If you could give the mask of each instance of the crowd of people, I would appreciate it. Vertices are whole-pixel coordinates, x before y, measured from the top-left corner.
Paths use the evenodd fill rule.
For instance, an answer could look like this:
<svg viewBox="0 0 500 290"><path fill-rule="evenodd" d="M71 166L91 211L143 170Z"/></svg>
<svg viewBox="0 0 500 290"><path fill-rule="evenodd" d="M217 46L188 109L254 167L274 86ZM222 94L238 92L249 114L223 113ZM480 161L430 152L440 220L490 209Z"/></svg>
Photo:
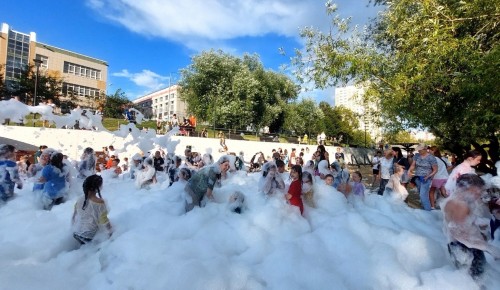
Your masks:
<svg viewBox="0 0 500 290"><path fill-rule="evenodd" d="M112 226L107 217L107 206L101 194L104 178L131 179L138 190L147 190L156 184L167 183L169 187L178 182L184 188L185 208L186 213L214 201L214 190L236 172L259 175L258 189L265 198L277 198L285 201L303 215L317 207L315 192L321 186L333 187L351 203L362 202L371 191L366 188L360 171L351 170L347 167L344 154L339 147L332 157L323 145L319 145L313 153L307 148L284 150L279 148L266 157L263 152L257 152L249 162L245 161L243 152L223 155L216 162L210 153L192 152L191 147L185 147L184 156L166 153L161 147L154 151L130 155L115 149L113 145L104 147L100 153L89 147L84 149L79 160L70 160L57 150L42 145L34 155L33 165L25 155L18 162L15 157L15 146L0 144L0 198L2 203L6 203L14 197L15 187L20 189L27 180L32 181L34 195L41 208L48 210L68 200L68 192L82 190L75 188L75 180L81 180L83 194L76 202L73 217L73 236L81 245L90 242L101 228L112 234ZM485 181L476 175L474 168L481 160L481 153L472 150L465 155L465 161L452 169L451 163L441 155L439 148L420 144L412 158L405 157L398 146L374 155L373 162L373 185L380 179L377 194L404 201L408 195L407 187L416 186L424 210L436 209L439 204L443 210L445 232L449 240L448 246L450 255L457 266L470 268L469 272L474 277L479 277L484 271L484 252L488 252L496 259L500 258L500 250L486 241L494 237L495 230L500 224L500 186ZM227 202L231 211L240 215L246 210L245 197L241 192L233 192ZM489 195L487 202L483 202L486 191ZM436 201L436 195L442 197L440 202Z"/></svg>

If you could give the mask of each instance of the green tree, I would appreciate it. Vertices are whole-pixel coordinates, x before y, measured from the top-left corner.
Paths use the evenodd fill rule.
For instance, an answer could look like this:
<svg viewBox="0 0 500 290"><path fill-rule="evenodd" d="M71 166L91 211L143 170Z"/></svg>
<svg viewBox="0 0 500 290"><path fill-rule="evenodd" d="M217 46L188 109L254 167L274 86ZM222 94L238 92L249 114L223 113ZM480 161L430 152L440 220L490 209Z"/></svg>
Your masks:
<svg viewBox="0 0 500 290"><path fill-rule="evenodd" d="M120 89L117 89L114 94L106 96L106 101L103 109L103 113L105 117L110 118L117 118L119 119L124 117L122 115L124 110L124 106L132 106L131 102L126 96L124 92Z"/></svg>
<svg viewBox="0 0 500 290"><path fill-rule="evenodd" d="M311 138L314 134L315 137L318 132L322 131L323 127L324 114L323 113L312 99L306 98L298 102L288 104L285 111L285 115L284 128L286 131L293 132L299 136L306 134Z"/></svg>
<svg viewBox="0 0 500 290"><path fill-rule="evenodd" d="M385 10L377 16L367 34L360 34L350 28L349 20L336 15L337 8L332 2L327 2L327 12L332 18L331 33L325 33L309 27L302 30L302 36L306 42L305 52L296 54L294 62L301 73L302 81L314 81L319 88L346 82L365 83L367 87L366 96L378 105L385 128L392 130L415 128L426 128L436 136L452 151L459 154L472 147L482 150L485 158L487 151L494 162L500 158L498 137L500 125L500 84L499 80L500 54L498 43L500 35L500 0L453 1L449 0L408 0L378 1L374 4L385 4ZM480 145L485 140L487 144Z"/></svg>
<svg viewBox="0 0 500 290"><path fill-rule="evenodd" d="M387 143L391 144L398 143L417 143L418 141L416 138L407 131L403 131L391 132L390 131L383 134L383 140Z"/></svg>
<svg viewBox="0 0 500 290"><path fill-rule="evenodd" d="M208 122L218 127L231 128L243 128L249 124L253 124L258 128L268 125L272 125L279 129L282 125L284 105L297 97L298 92L297 87L288 77L278 73L265 70L257 55L245 55L241 58L233 56L220 50L216 51L211 50L200 53L192 58L192 62L188 67L181 70L182 79L179 83L181 87L181 98L187 103L188 111L196 116L199 120Z"/></svg>
<svg viewBox="0 0 500 290"><path fill-rule="evenodd" d="M54 103L58 106L60 105L60 101L63 79L56 76L52 76L41 70L40 70L37 78L36 73L36 69L33 65L29 65L21 71L21 75L18 81L18 86L14 90L10 92L12 95L19 96L21 101L27 103L32 102L34 93L35 83L37 84L37 93L36 104L52 99Z"/></svg>
<svg viewBox="0 0 500 290"><path fill-rule="evenodd" d="M0 72L0 99L4 99L8 97L8 92L6 90L4 80L4 75L1 73ZM3 71L4 65L0 65L0 71L1 72Z"/></svg>

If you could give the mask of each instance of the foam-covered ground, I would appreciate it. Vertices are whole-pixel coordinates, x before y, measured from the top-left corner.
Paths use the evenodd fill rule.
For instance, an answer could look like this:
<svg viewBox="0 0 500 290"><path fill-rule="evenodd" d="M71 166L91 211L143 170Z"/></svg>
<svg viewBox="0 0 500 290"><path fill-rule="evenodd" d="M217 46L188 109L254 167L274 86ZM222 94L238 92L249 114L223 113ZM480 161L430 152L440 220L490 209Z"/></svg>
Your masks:
<svg viewBox="0 0 500 290"><path fill-rule="evenodd" d="M1 289L269 289L479 289L478 285L463 271L455 269L448 258L440 211L429 212L409 208L403 203L375 195L368 195L365 200L348 203L340 193L319 183L315 185L317 209L306 209L305 218L300 215L297 208L287 205L281 196L265 199L257 190L258 174L247 175L243 173L233 175L215 190L216 202L184 214L183 184L176 183L169 188L163 183L156 184L149 190L136 190L131 180L105 178L102 194L110 208L109 217L115 231L111 239L97 237L95 242L78 248L71 231L71 218L76 198L82 193L80 180L74 183L69 201L48 211L38 209L29 182L17 194L16 198L0 208L0 279ZM487 254L489 267L483 282L487 289L497 289L500 281L500 263ZM229 212L226 202L228 195L237 190L245 194L248 209L241 215Z"/></svg>

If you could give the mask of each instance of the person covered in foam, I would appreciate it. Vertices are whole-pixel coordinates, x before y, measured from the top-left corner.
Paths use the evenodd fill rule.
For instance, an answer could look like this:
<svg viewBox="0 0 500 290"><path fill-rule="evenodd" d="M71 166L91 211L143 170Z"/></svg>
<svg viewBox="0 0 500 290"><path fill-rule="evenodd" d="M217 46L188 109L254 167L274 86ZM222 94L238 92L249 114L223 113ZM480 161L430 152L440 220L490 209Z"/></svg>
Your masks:
<svg viewBox="0 0 500 290"><path fill-rule="evenodd" d="M314 180L313 176L310 172L306 171L305 170L302 174L302 196L304 203L308 205L310 207L315 208L316 206L314 199L313 184Z"/></svg>
<svg viewBox="0 0 500 290"><path fill-rule="evenodd" d="M135 184L137 189L141 189L144 188L149 189L150 185L156 183L156 170L154 166L154 162L152 158L150 157L149 157L144 160L144 169L141 169L143 170L137 172L137 175L135 180Z"/></svg>
<svg viewBox="0 0 500 290"><path fill-rule="evenodd" d="M230 195L228 202L228 209L232 212L239 214L242 214L246 208L245 199L245 198L244 194L238 191L237 191Z"/></svg>
<svg viewBox="0 0 500 290"><path fill-rule="evenodd" d="M78 177L83 179L96 173L96 157L93 148L89 147L87 147L84 151L80 159L82 160L78 163Z"/></svg>
<svg viewBox="0 0 500 290"><path fill-rule="evenodd" d="M38 180L43 183L42 198L42 204L45 210L50 210L55 205L63 203L69 191L69 180L70 176L69 171L70 170L68 165L64 163L63 154L59 152L54 152L51 157L49 163L43 168L41 176Z"/></svg>
<svg viewBox="0 0 500 290"><path fill-rule="evenodd" d="M318 169L319 175L322 180L325 179L326 176L330 174L331 175L333 175L331 169L330 171L328 160L324 159L325 160L321 160L318 164Z"/></svg>
<svg viewBox="0 0 500 290"><path fill-rule="evenodd" d="M131 179L135 179L137 174L144 168L143 164L143 160L142 156L138 153L137 153L132 156L132 161L129 165L129 171L130 177Z"/></svg>
<svg viewBox="0 0 500 290"><path fill-rule="evenodd" d="M270 196L278 192L282 192L285 188L285 184L283 179L281 175L278 171L278 167L274 161L270 161L265 163L262 167L262 174L259 180L259 191L263 192L266 196Z"/></svg>
<svg viewBox="0 0 500 290"><path fill-rule="evenodd" d="M102 177L97 175L91 175L84 180L83 187L84 196L80 197L74 206L74 212L72 217L73 237L81 244L85 244L92 241L100 228L105 228L107 231L109 236L111 236L112 232L111 224L107 216L108 210L105 201L102 199L101 192L103 181Z"/></svg>
<svg viewBox="0 0 500 290"><path fill-rule="evenodd" d="M399 199L405 201L408 196L408 192L407 190L401 182L401 177L403 176L405 168L404 166L398 164L394 164L394 172L390 177L383 194L385 196L390 196L396 199Z"/></svg>
<svg viewBox="0 0 500 290"><path fill-rule="evenodd" d="M11 145L4 144L0 144L0 202L6 202L14 196L14 188L17 183L17 189L21 189L23 184L19 176L18 169L17 165L15 161L15 147Z"/></svg>
<svg viewBox="0 0 500 290"><path fill-rule="evenodd" d="M186 212L191 211L196 206L203 206L202 202L205 197L209 200L214 200L213 191L214 187L220 182L222 175L228 171L230 167L230 161L229 157L224 155L217 162L210 166L206 166L201 169L192 176L185 186L186 200Z"/></svg>
<svg viewBox="0 0 500 290"><path fill-rule="evenodd" d="M500 249L491 244L487 240L487 235L484 230L489 229L489 219L482 216L482 207L481 196L484 190L485 182L477 175L468 173L458 177L454 194L445 200L442 207L444 216L443 222L444 222L443 230L448 239L448 251L453 262L457 268L466 268L471 276L475 279L480 278L485 270L486 259L484 252L491 254L496 260L500 259Z"/></svg>

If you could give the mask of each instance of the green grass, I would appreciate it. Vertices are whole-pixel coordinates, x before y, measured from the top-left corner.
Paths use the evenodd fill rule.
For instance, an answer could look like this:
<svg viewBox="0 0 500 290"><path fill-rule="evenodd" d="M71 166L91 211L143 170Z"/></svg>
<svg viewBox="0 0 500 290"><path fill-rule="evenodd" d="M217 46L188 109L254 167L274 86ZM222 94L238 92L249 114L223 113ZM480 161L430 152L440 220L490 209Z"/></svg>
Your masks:
<svg viewBox="0 0 500 290"><path fill-rule="evenodd" d="M125 125L129 123L127 120L121 119L108 118L104 118L102 122L103 126L108 130L111 131L117 131L120 125ZM136 125L136 126L141 129L145 127L146 128L151 128L156 130L156 122L154 121L146 121Z"/></svg>

